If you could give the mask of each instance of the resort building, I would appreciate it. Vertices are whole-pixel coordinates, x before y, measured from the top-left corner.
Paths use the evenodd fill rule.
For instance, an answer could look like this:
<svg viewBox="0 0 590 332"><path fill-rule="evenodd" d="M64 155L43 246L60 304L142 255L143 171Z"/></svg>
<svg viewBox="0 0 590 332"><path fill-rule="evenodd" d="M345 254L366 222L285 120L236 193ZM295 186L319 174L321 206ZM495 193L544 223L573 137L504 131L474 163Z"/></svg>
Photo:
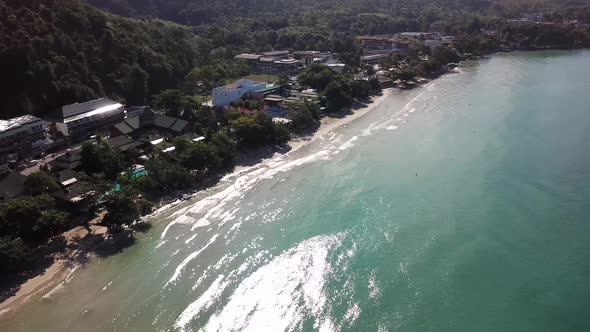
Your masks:
<svg viewBox="0 0 590 332"><path fill-rule="evenodd" d="M245 53L234 56L234 59L248 63L252 72L270 74L289 73L287 74L296 73L302 66L302 61L296 58L289 58L289 51L272 51L268 52L263 52L260 54L253 54Z"/></svg>
<svg viewBox="0 0 590 332"><path fill-rule="evenodd" d="M80 141L103 129L107 129L114 124L121 121L125 118L125 111L123 105L107 98L98 99L82 103L78 103L64 106L58 113L56 117L52 119L57 129L63 133L66 137L73 141Z"/></svg>
<svg viewBox="0 0 590 332"><path fill-rule="evenodd" d="M410 43L406 40L401 40L397 38L379 37L369 36L359 36L356 40L360 43L364 53L372 55L375 54L388 54L392 55L394 54L407 55L409 50Z"/></svg>
<svg viewBox="0 0 590 332"><path fill-rule="evenodd" d="M212 93L213 99L213 105L217 107L224 107L229 105L234 101L239 99L245 94L250 93L257 90L261 90L267 88L267 83L263 82L259 82L247 79L239 79L235 83L213 89Z"/></svg>
<svg viewBox="0 0 590 332"><path fill-rule="evenodd" d="M373 54L375 55L370 55L362 56L361 59L361 63L366 64L376 64L380 62L382 60L390 59L391 57L390 55L386 54Z"/></svg>
<svg viewBox="0 0 590 332"><path fill-rule="evenodd" d="M333 53L324 53L317 51L295 51L293 54L293 58L301 61L304 65L308 66L312 64L320 64L325 63L333 59Z"/></svg>
<svg viewBox="0 0 590 332"><path fill-rule="evenodd" d="M436 38L437 34L436 33L422 32L403 32L399 34L400 37L412 39L432 39Z"/></svg>
<svg viewBox="0 0 590 332"><path fill-rule="evenodd" d="M285 50L283 51L274 51L262 52L261 55L265 57L272 57L282 59L288 59L289 57L289 51Z"/></svg>
<svg viewBox="0 0 590 332"><path fill-rule="evenodd" d="M44 121L32 115L26 115L6 120L0 120L0 159L6 159L11 154L17 154L21 157L28 156L40 151L44 145L48 143L46 132L47 127Z"/></svg>

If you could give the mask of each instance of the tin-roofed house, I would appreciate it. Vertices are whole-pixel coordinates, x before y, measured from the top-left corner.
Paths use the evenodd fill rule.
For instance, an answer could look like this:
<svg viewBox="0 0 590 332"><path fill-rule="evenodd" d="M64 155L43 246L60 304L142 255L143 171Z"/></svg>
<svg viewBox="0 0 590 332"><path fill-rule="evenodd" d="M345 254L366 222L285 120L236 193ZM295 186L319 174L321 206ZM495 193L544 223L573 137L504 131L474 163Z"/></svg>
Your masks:
<svg viewBox="0 0 590 332"><path fill-rule="evenodd" d="M123 105L107 98L101 98L95 100L63 106L56 116L52 119L57 128L61 132L72 141L80 141L99 131L110 128L114 124L121 121L125 118L125 111Z"/></svg>

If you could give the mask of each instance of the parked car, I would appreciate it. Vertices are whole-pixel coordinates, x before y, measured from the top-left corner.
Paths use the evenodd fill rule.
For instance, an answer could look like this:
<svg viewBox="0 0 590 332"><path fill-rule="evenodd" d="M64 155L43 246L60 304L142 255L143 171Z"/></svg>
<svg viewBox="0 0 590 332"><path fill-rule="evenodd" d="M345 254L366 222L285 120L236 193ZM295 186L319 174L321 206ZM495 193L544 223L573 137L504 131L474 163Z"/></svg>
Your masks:
<svg viewBox="0 0 590 332"><path fill-rule="evenodd" d="M38 165L36 164L40 161L34 159L32 160L31 160L27 163L27 167L32 167L36 165Z"/></svg>

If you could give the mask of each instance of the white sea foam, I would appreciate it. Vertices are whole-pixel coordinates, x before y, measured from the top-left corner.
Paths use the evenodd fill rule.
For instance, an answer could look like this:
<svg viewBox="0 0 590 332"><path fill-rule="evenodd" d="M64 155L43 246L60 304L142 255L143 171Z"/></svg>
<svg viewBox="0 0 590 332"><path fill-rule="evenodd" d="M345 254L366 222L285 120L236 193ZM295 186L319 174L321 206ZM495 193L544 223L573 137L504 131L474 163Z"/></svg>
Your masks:
<svg viewBox="0 0 590 332"><path fill-rule="evenodd" d="M203 251L209 246L217 239L218 235L219 234L214 234L211 238L202 248L192 253L183 260L176 268L174 273L170 279L167 282L164 287L168 286L171 283L177 280L177 279L180 275L185 267L193 260Z"/></svg>
<svg viewBox="0 0 590 332"><path fill-rule="evenodd" d="M343 318L344 322L342 323L347 323L348 327L349 326L360 316L361 310L358 304L359 303L355 303L349 307L346 312Z"/></svg>
<svg viewBox="0 0 590 332"><path fill-rule="evenodd" d="M185 244L187 244L194 240L196 238L197 234L195 234L197 233L193 234L190 238L185 241Z"/></svg>
<svg viewBox="0 0 590 332"><path fill-rule="evenodd" d="M274 331L297 330L310 312L321 324L322 330L329 331L334 330L332 321L323 321L328 299L325 290L325 283L331 269L327 259L330 250L341 241L339 236L319 236L306 240L297 246L278 256L243 280L230 297L229 302L219 311L212 315L203 331ZM320 330L320 323L315 327Z"/></svg>
<svg viewBox="0 0 590 332"><path fill-rule="evenodd" d="M398 129L398 126L392 125L388 126L384 129L389 130L394 130Z"/></svg>
<svg viewBox="0 0 590 332"><path fill-rule="evenodd" d="M373 299L377 298L380 294L381 290L377 282L376 274L374 270L370 276L370 277L368 281L369 297Z"/></svg>
<svg viewBox="0 0 590 332"><path fill-rule="evenodd" d="M187 331L188 324L197 317L200 313L208 308L216 302L227 285L227 282L222 282L225 275L221 274L216 279L206 291L195 301L190 304L179 316L175 323L175 327L181 331Z"/></svg>
<svg viewBox="0 0 590 332"><path fill-rule="evenodd" d="M353 137L339 147L340 152L341 151L349 149L353 147L355 142L358 140L358 136L353 136Z"/></svg>

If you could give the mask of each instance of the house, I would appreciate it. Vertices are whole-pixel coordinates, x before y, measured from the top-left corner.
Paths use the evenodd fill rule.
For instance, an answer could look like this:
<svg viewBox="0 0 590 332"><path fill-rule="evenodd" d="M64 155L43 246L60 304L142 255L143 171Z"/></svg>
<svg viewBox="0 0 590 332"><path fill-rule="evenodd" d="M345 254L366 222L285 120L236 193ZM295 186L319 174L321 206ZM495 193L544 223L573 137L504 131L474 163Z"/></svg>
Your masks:
<svg viewBox="0 0 590 332"><path fill-rule="evenodd" d="M107 143L113 148L118 150L121 152L125 152L125 151L133 149L138 148L143 145L144 145L144 143L133 139L127 136L123 135L122 135L120 136L119 136L107 139Z"/></svg>
<svg viewBox="0 0 590 332"><path fill-rule="evenodd" d="M130 135L135 137L140 131L140 129L147 128L152 128L164 130L172 132L176 134L181 134L190 131L190 123L186 120L181 119L156 113L150 107L145 107L141 116L135 116L126 118L124 121L114 124L111 130L111 137L115 137L121 135Z"/></svg>
<svg viewBox="0 0 590 332"><path fill-rule="evenodd" d="M376 75L381 87L384 88L390 88L394 86L394 84L392 80L388 77L383 75Z"/></svg>
<svg viewBox="0 0 590 332"><path fill-rule="evenodd" d="M30 115L22 116L5 120L0 120L0 159L7 159L9 154L16 153L22 157L31 155L41 151L44 146L50 142L47 139L47 127L46 122L37 117Z"/></svg>
<svg viewBox="0 0 590 332"><path fill-rule="evenodd" d="M56 198L66 202L77 204L81 203L86 198L87 194L93 193L93 191L88 191L88 189L85 189L76 177L73 177L59 182L60 188L61 189L51 194Z"/></svg>
<svg viewBox="0 0 590 332"><path fill-rule="evenodd" d="M114 124L121 121L125 118L125 111L123 105L107 98L101 98L95 100L63 106L56 116L52 117L52 122L55 124L56 128L72 141L82 141L98 131L109 128Z"/></svg>
<svg viewBox="0 0 590 332"><path fill-rule="evenodd" d="M54 159L53 163L53 167L58 168L56 169L67 170L65 169L71 170L76 168L81 165L81 153L80 147L76 149L69 149L63 154Z"/></svg>
<svg viewBox="0 0 590 332"><path fill-rule="evenodd" d="M212 93L213 99L213 105L217 107L223 107L228 106L232 102L239 99L245 94L249 93L256 90L263 89L267 87L267 83L263 82L259 82L247 79L239 79L235 83L213 89Z"/></svg>
<svg viewBox="0 0 590 332"><path fill-rule="evenodd" d="M27 177L16 172L12 172L3 177L0 181L0 200L12 199L20 195L24 192L24 184Z"/></svg>
<svg viewBox="0 0 590 332"><path fill-rule="evenodd" d="M141 128L142 124L142 116L134 116L126 118L123 122L116 123L113 127L111 131L111 136L126 135L131 134Z"/></svg>

